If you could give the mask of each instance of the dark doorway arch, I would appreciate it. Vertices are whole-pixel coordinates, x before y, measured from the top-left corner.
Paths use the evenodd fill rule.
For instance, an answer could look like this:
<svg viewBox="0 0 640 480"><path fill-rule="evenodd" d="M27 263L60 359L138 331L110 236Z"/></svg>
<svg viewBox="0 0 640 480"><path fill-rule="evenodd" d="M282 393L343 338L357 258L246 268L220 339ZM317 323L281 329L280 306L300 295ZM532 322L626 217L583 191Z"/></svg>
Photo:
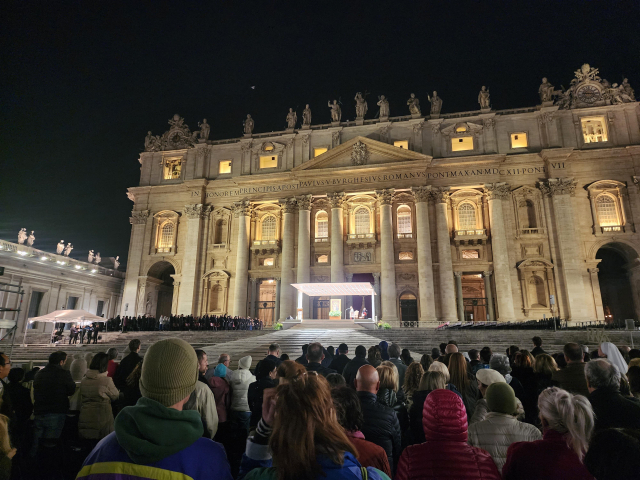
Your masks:
<svg viewBox="0 0 640 480"><path fill-rule="evenodd" d="M401 318L401 326L406 327L418 327L418 302L416 296L411 292L404 291L399 298Z"/></svg>
<svg viewBox="0 0 640 480"><path fill-rule="evenodd" d="M629 255L638 255L628 246L613 243L602 246L596 253L596 259L600 260L598 267L598 277L606 323L607 322L623 328L625 319L636 319L636 312L634 307L632 287L626 267L630 259Z"/></svg>
<svg viewBox="0 0 640 480"><path fill-rule="evenodd" d="M156 319L163 315L166 316L170 316L172 312L172 308L174 284L174 278L171 276L175 274L175 269L173 265L166 261L160 261L151 266L148 272L147 276L162 281L156 285L157 292L156 313Z"/></svg>

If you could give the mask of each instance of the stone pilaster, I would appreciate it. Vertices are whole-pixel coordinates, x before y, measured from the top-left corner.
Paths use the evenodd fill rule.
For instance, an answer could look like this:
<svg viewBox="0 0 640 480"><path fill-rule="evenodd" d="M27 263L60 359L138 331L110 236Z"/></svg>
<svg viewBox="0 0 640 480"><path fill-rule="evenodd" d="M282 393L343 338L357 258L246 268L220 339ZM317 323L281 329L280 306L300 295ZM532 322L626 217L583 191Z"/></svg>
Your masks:
<svg viewBox="0 0 640 480"><path fill-rule="evenodd" d="M436 213L437 242L439 269L441 315L439 320L443 322L447 321L455 322L457 317L456 308L456 298L453 277L453 273L450 238L447 215L447 209L449 198L449 187L438 187L432 189L432 195L435 203Z"/></svg>
<svg viewBox="0 0 640 480"><path fill-rule="evenodd" d="M488 199L494 274L495 278L498 312L498 321L513 321L515 318L511 278L511 270L509 264L509 260L502 205L502 200L508 198L510 194L510 189L508 184L502 182L498 183L485 184L484 189Z"/></svg>
<svg viewBox="0 0 640 480"><path fill-rule="evenodd" d="M246 316L248 277L249 251L249 225L251 213L251 206L249 201L241 201L233 203L234 215L238 224L238 228L237 243L235 247L237 249L235 278L232 316Z"/></svg>
<svg viewBox="0 0 640 480"><path fill-rule="evenodd" d="M311 195L295 197L298 205L298 224L297 279L297 283L310 283L310 225ZM303 295L302 306L303 304L303 318L311 318L310 313L310 301L308 296Z"/></svg>
<svg viewBox="0 0 640 480"><path fill-rule="evenodd" d="M282 253L281 262L281 276L282 282L280 292L280 321L284 321L288 315L295 317L296 308L293 303L295 289L291 285L294 281L294 276L293 272L294 264L294 217L296 210L296 201L293 197L280 201L282 205L283 219Z"/></svg>
<svg viewBox="0 0 640 480"><path fill-rule="evenodd" d="M280 316L280 298L281 284L281 280L280 276L275 278L276 282L276 296L274 312L274 322L277 322Z"/></svg>
<svg viewBox="0 0 640 480"><path fill-rule="evenodd" d="M605 318L604 315L603 305L601 293L598 276L599 270L598 268L589 268L588 270L590 278L595 309L596 315L596 319L604 321Z"/></svg>
<svg viewBox="0 0 640 480"><path fill-rule="evenodd" d="M149 216L149 210L133 211L129 220L132 226L128 262L126 274L120 316L130 316L137 315L138 278L140 274L140 268L142 260L142 255L144 247L144 240L146 223Z"/></svg>
<svg viewBox="0 0 640 480"><path fill-rule="evenodd" d="M485 293L487 300L487 312L489 317L488 321L495 321L494 308L493 295L490 276L491 278L492 272L490 271L486 271L482 274L483 276L485 289Z"/></svg>
<svg viewBox="0 0 640 480"><path fill-rule="evenodd" d="M196 313L194 310L194 301L197 290L197 268L200 262L202 235L202 218L210 213L211 205L195 204L185 206L184 212L187 219L187 231L183 257L182 270L182 281L180 295L178 298L178 314L190 315Z"/></svg>
<svg viewBox="0 0 640 480"><path fill-rule="evenodd" d="M249 317L255 318L257 313L256 308L256 303L258 299L257 296L258 280L255 278L249 278L250 290L249 313Z"/></svg>
<svg viewBox="0 0 640 480"><path fill-rule="evenodd" d="M380 190L375 192L378 200L380 211L380 231L381 257L380 261L381 269L382 313L382 320L385 322L398 322L396 282L395 279L395 259L393 239L393 224L392 213L393 189Z"/></svg>
<svg viewBox="0 0 640 480"><path fill-rule="evenodd" d="M458 319L461 323L465 321L464 310L464 303L462 285L461 280L462 272L454 272L454 276L456 288L456 302Z"/></svg>
<svg viewBox="0 0 640 480"><path fill-rule="evenodd" d="M375 303L375 311L374 315L380 320L381 314L381 300L380 277L380 273L374 272L372 274L374 278L374 290L376 294L374 297Z"/></svg>
<svg viewBox="0 0 640 480"><path fill-rule="evenodd" d="M556 264L556 268L560 267L564 275L561 276L564 283L567 316L569 321L581 321L592 320L586 312L586 300L583 276L583 263L576 233L574 218L575 213L573 209L571 198L575 193L577 182L572 178L552 178L538 184L544 195L551 197L553 209L553 219L557 235L560 265Z"/></svg>
<svg viewBox="0 0 640 480"><path fill-rule="evenodd" d="M418 263L419 290L420 304L419 319L421 324L428 322L432 323L437 321L435 308L435 301L433 275L430 229L429 218L429 200L431 197L431 186L412 187L416 210L416 240Z"/></svg>

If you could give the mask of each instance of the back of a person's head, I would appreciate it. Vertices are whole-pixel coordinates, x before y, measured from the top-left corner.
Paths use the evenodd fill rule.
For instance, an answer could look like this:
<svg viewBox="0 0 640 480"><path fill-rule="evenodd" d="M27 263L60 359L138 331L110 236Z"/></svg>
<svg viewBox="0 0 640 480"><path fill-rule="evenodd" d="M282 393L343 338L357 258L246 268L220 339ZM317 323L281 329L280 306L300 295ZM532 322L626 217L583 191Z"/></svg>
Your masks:
<svg viewBox="0 0 640 480"><path fill-rule="evenodd" d="M398 344L394 343L393 343L388 347L388 351L389 357L394 358L399 358L401 354L401 348Z"/></svg>
<svg viewBox="0 0 640 480"><path fill-rule="evenodd" d="M8 379L11 384L18 384L23 381L23 380L25 376L25 370L19 367L15 367L10 370L10 371L8 375Z"/></svg>
<svg viewBox="0 0 640 480"><path fill-rule="evenodd" d="M438 441L442 441L467 442L467 416L464 404L460 396L452 391L445 389L436 389L428 394L423 407L423 418L422 422L425 435L427 442Z"/></svg>
<svg viewBox="0 0 640 480"><path fill-rule="evenodd" d="M57 351L52 353L51 353L48 360L48 363L52 365L59 365L61 361L62 362L66 360L67 356L66 352L61 351Z"/></svg>
<svg viewBox="0 0 640 480"><path fill-rule="evenodd" d="M587 452L584 459L584 464L593 477L599 480L616 480L640 478L640 431L631 429L606 429L598 432L592 438Z"/></svg>
<svg viewBox="0 0 640 480"><path fill-rule="evenodd" d="M322 359L323 353L323 349L321 344L317 342L309 344L306 355L307 359L310 363L320 363Z"/></svg>
<svg viewBox="0 0 640 480"><path fill-rule="evenodd" d="M128 347L129 351L132 352L136 352L140 346L141 345L141 341L138 339L133 339L129 342Z"/></svg>
<svg viewBox="0 0 640 480"><path fill-rule="evenodd" d="M532 354L527 350L520 350L515 354L514 361L514 365L518 367L528 367L532 368L534 363Z"/></svg>
<svg viewBox="0 0 640 480"><path fill-rule="evenodd" d="M468 355L471 361L475 360L479 360L479 351L476 349L472 349L468 351Z"/></svg>
<svg viewBox="0 0 640 480"><path fill-rule="evenodd" d="M564 355L569 361L574 362L579 362L583 360L583 351L581 347L576 343L571 342L564 345L563 350Z"/></svg>
<svg viewBox="0 0 640 480"><path fill-rule="evenodd" d="M362 427L364 423L363 415L360 402L356 392L352 388L344 386L336 386L331 389L331 394L338 422L348 432L352 432L359 431Z"/></svg>
<svg viewBox="0 0 640 480"><path fill-rule="evenodd" d="M447 381L446 375L439 371L426 371L423 375L420 381L419 390L424 391L432 391L438 389L443 389L446 387Z"/></svg>
<svg viewBox="0 0 640 480"><path fill-rule="evenodd" d="M420 360L420 363L424 371L427 371L432 363L434 361L432 356L428 354L423 354Z"/></svg>
<svg viewBox="0 0 640 480"><path fill-rule="evenodd" d="M278 480L297 480L303 478L317 478L324 475L316 457L320 452L336 464L341 464L345 450L355 455L356 451L338 422L334 410L334 404L330 388L325 378L319 375L304 374L291 381L278 386L273 429L269 444L272 452Z"/></svg>
<svg viewBox="0 0 640 480"><path fill-rule="evenodd" d="M448 354L458 353L458 346L450 343L445 348L445 353Z"/></svg>
<svg viewBox="0 0 640 480"><path fill-rule="evenodd" d="M445 354L446 346L447 348L447 343L443 343L445 342L439 344L439 347L441 355L443 355Z"/></svg>
<svg viewBox="0 0 640 480"><path fill-rule="evenodd" d="M370 365L362 365L358 370L355 381L356 389L358 391L373 393L377 393L379 387L379 383L380 379L377 369Z"/></svg>
<svg viewBox="0 0 640 480"><path fill-rule="evenodd" d="M380 347L376 345L369 348L367 357L369 362L372 364L380 364L382 360L381 348Z"/></svg>
<svg viewBox="0 0 640 480"><path fill-rule="evenodd" d="M449 345L455 345L457 348L458 344L457 341L452 339L451 339L446 343Z"/></svg>
<svg viewBox="0 0 640 480"><path fill-rule="evenodd" d="M503 376L511 372L510 362L507 356L502 354L493 354L490 361L490 368L497 371L503 375Z"/></svg>
<svg viewBox="0 0 640 480"><path fill-rule="evenodd" d="M506 383L501 382L497 382L488 386L485 394L485 398L488 408L492 412L502 413L512 415L517 412L517 401L512 387Z"/></svg>
<svg viewBox="0 0 640 480"><path fill-rule="evenodd" d="M413 362L406 368L404 379L403 390L408 394L419 389L420 381L424 373L424 370L422 364L417 362Z"/></svg>
<svg viewBox="0 0 640 480"><path fill-rule="evenodd" d="M303 346L302 344L302 349L303 355L307 355L306 354L308 350L309 344L304 344Z"/></svg>
<svg viewBox="0 0 640 480"><path fill-rule="evenodd" d="M446 384L447 383L449 383L450 379L450 373L447 366L443 363L438 361L436 361L429 367L429 371L434 371L442 373L444 375Z"/></svg>
<svg viewBox="0 0 640 480"><path fill-rule="evenodd" d="M363 358L366 357L367 352L366 347L362 345L358 345L355 350L355 356Z"/></svg>
<svg viewBox="0 0 640 480"><path fill-rule="evenodd" d="M441 353L439 348L434 347L433 349L432 347L431 355L432 359L436 359L439 357Z"/></svg>
<svg viewBox="0 0 640 480"><path fill-rule="evenodd" d="M404 364L408 366L412 361L413 363L413 358L412 358L409 350L405 348L404 350L403 348L400 357L404 363Z"/></svg>
<svg viewBox="0 0 640 480"><path fill-rule="evenodd" d="M564 435L568 445L581 460L588 447L589 440L594 427L594 414L590 403L585 396L573 395L566 391L556 387L552 387L542 391L538 398L538 407L541 417L548 427Z"/></svg>
<svg viewBox="0 0 640 480"><path fill-rule="evenodd" d="M107 371L108 363L109 358L107 353L99 352L93 358L88 368L92 370L96 370L100 373L103 373Z"/></svg>
<svg viewBox="0 0 640 480"><path fill-rule="evenodd" d="M334 356L335 354L335 348L332 346L328 346L326 349L330 356Z"/></svg>
<svg viewBox="0 0 640 480"><path fill-rule="evenodd" d="M255 377L259 380L263 378L267 378L270 373L276 369L276 363L272 360L267 358L260 361L256 368L255 373Z"/></svg>
<svg viewBox="0 0 640 480"><path fill-rule="evenodd" d="M546 354L540 354L535 357L534 372L549 376L554 375L552 374L559 369L554 359L550 355Z"/></svg>
<svg viewBox="0 0 640 480"><path fill-rule="evenodd" d="M632 348L634 349L630 349L628 355L630 360L632 360L636 358L640 358L640 349Z"/></svg>
<svg viewBox="0 0 640 480"><path fill-rule="evenodd" d="M345 378L341 374L334 372L326 376L327 381L331 387L332 388L336 388L342 386L346 386L346 382Z"/></svg>
<svg viewBox="0 0 640 480"><path fill-rule="evenodd" d="M449 360L448 368L450 376L450 381L459 391L464 393L468 387L470 382L467 373L467 364L464 357L461 353L457 352L452 354Z"/></svg>
<svg viewBox="0 0 640 480"><path fill-rule="evenodd" d="M380 389L389 389L394 391L398 391L398 375L391 366L385 365L379 365L377 369L380 381Z"/></svg>
<svg viewBox="0 0 640 480"><path fill-rule="evenodd" d="M627 378L629 383L630 391L635 394L640 393L640 366L630 366L627 372Z"/></svg>
<svg viewBox="0 0 640 480"><path fill-rule="evenodd" d="M108 357L108 360L115 360L118 356L118 352L117 348L113 347L112 347L108 349L107 353Z"/></svg>
<svg viewBox="0 0 640 480"><path fill-rule="evenodd" d="M482 361L486 364L490 362L492 355L492 351L490 347L483 347L480 351L480 356Z"/></svg>
<svg viewBox="0 0 640 480"><path fill-rule="evenodd" d="M277 343L271 343L269 346L269 352L270 354L274 354L278 352L280 349L280 345Z"/></svg>
<svg viewBox="0 0 640 480"><path fill-rule="evenodd" d="M280 359L284 361L285 360L289 360L289 355L285 353L284 353L280 355Z"/></svg>
<svg viewBox="0 0 640 480"><path fill-rule="evenodd" d="M620 380L621 376L618 368L605 359L596 359L589 362L585 366L585 373L587 381L590 387L596 389L608 389L616 391L619 391L620 387Z"/></svg>
<svg viewBox="0 0 640 480"><path fill-rule="evenodd" d="M532 343L537 347L541 347L542 343L542 341L541 337L538 336L534 336L532 339Z"/></svg>
<svg viewBox="0 0 640 480"><path fill-rule="evenodd" d="M284 361L278 366L276 376L278 377L281 384L296 378L301 375L306 373L306 368L302 365L296 362L289 360Z"/></svg>
<svg viewBox="0 0 640 480"><path fill-rule="evenodd" d="M338 347L338 352L341 354L347 354L348 352L348 345L345 343L341 343Z"/></svg>
<svg viewBox="0 0 640 480"><path fill-rule="evenodd" d="M230 356L231 355L224 353L220 355L218 359L218 363L223 363L229 360L230 360Z"/></svg>

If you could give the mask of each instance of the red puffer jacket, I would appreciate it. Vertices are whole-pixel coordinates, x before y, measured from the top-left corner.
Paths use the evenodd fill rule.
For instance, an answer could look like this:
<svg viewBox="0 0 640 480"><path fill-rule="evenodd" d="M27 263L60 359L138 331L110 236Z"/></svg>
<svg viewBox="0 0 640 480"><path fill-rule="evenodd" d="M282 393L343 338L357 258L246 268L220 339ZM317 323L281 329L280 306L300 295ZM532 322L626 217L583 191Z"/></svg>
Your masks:
<svg viewBox="0 0 640 480"><path fill-rule="evenodd" d="M471 480L492 480L501 478L496 466L490 455L485 451L467 444L467 417L464 405L460 397L451 391L443 389L433 390L427 397L423 409L423 427L426 439L425 443L407 447L402 454L394 480L460 479Z"/></svg>

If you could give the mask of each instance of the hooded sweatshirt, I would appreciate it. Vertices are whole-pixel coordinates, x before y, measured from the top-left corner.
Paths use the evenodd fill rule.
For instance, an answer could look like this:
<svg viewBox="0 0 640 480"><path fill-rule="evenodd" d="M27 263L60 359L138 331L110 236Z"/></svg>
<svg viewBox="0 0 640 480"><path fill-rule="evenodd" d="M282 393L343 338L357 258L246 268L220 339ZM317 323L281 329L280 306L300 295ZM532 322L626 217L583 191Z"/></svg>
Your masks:
<svg viewBox="0 0 640 480"><path fill-rule="evenodd" d="M155 480L169 478L167 471L181 473L194 480L217 479L231 480L230 468L222 445L202 437L203 429L200 414L196 411L180 411L166 407L156 401L142 397L134 407L125 407L115 419L115 431L103 439L87 457L76 479L99 480L113 480L132 477L142 480Z"/></svg>

